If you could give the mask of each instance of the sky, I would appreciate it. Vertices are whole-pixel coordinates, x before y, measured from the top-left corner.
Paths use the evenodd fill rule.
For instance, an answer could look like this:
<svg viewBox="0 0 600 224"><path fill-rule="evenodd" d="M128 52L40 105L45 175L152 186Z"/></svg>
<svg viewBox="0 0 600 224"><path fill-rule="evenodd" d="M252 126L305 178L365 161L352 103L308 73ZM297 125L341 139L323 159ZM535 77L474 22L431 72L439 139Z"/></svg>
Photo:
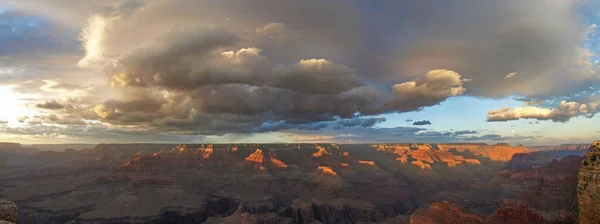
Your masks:
<svg viewBox="0 0 600 224"><path fill-rule="evenodd" d="M596 115L600 110L599 42L600 0L400 0L364 1L357 0L305 1L258 0L250 2L242 0L108 0L104 1L86 0L0 0L0 113L0 141L26 143L98 143L107 142L232 143L327 142L350 143L405 142L465 142L546 145L592 142L600 137L600 119Z"/></svg>

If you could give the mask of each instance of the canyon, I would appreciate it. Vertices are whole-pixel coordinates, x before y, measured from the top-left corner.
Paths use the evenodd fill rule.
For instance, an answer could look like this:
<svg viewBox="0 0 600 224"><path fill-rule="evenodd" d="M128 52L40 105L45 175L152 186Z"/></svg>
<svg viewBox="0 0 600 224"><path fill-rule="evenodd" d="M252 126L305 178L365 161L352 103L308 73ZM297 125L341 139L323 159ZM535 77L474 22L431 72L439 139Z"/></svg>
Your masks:
<svg viewBox="0 0 600 224"><path fill-rule="evenodd" d="M14 202L18 209L18 223L316 223L478 223L598 223L598 194L598 150L593 149L600 144L533 147L478 144L98 144L94 146L74 145L64 146L62 151L56 151L60 146L48 146L46 150L12 143L0 143L0 198Z"/></svg>

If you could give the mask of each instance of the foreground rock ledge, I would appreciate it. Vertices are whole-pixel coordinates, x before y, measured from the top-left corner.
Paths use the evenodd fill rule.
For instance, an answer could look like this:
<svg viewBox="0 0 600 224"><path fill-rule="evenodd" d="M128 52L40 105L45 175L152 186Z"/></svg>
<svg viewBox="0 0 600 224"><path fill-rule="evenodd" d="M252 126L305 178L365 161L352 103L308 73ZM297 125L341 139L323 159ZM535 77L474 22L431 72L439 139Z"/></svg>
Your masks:
<svg viewBox="0 0 600 224"><path fill-rule="evenodd" d="M0 224L11 223L16 223L17 221L17 207L15 203L7 200L0 199Z"/></svg>
<svg viewBox="0 0 600 224"><path fill-rule="evenodd" d="M579 205L579 216L581 224L595 224L600 223L600 145L600 141L596 141L590 148L588 152L583 159L581 165L578 175L578 185L577 194Z"/></svg>

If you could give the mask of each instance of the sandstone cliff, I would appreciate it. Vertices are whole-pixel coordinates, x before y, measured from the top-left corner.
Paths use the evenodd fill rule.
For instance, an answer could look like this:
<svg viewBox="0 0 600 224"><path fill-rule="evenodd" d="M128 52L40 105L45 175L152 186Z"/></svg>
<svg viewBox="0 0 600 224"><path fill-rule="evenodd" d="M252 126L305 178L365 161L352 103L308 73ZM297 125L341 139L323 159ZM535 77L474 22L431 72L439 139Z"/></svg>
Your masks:
<svg viewBox="0 0 600 224"><path fill-rule="evenodd" d="M600 141L596 141L589 149L588 153L585 156L581 163L581 167L578 174L578 185L577 194L579 202L579 213L580 223L583 224L600 223L600 149Z"/></svg>

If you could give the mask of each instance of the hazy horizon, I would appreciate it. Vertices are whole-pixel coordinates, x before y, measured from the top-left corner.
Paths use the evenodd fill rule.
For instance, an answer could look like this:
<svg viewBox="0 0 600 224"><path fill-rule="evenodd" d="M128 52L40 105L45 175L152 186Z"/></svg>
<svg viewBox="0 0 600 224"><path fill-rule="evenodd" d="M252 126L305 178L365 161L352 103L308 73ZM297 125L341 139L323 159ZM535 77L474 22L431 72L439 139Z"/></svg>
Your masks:
<svg viewBox="0 0 600 224"><path fill-rule="evenodd" d="M121 144L125 145L132 144L145 144L158 145L162 144L169 145L173 144L174 145L250 145L254 144L261 145L292 144L300 144L313 145L326 144L349 145L359 145L382 144L397 144L401 145L406 144L475 144L492 145L507 144L512 147L515 147L521 145L527 147L540 147L549 146L572 145L590 145L594 142L578 142L564 143L553 145L532 145L512 144L504 142L487 143L479 142L440 142L436 143L426 142L373 142L351 143L323 142L100 142L92 143L94 142L86 143L31 143L9 142L0 142L1 143L18 143L22 146L49 145L94 145L92 146L103 144Z"/></svg>

